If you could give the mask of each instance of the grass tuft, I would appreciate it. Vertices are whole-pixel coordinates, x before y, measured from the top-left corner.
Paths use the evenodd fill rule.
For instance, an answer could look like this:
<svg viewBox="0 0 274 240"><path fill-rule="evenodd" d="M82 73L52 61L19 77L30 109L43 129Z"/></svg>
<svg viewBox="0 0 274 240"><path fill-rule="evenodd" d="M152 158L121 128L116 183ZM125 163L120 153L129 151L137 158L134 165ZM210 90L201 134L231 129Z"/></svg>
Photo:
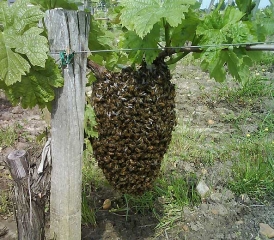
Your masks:
<svg viewBox="0 0 274 240"><path fill-rule="evenodd" d="M10 213L12 208L12 205L10 197L8 192L1 192L0 197L0 214L1 214L5 215Z"/></svg>
<svg viewBox="0 0 274 240"><path fill-rule="evenodd" d="M8 147L12 146L15 142L17 138L18 137L16 132L14 128L12 127L9 127L5 128L0 128L0 145L1 147L5 146L3 147Z"/></svg>

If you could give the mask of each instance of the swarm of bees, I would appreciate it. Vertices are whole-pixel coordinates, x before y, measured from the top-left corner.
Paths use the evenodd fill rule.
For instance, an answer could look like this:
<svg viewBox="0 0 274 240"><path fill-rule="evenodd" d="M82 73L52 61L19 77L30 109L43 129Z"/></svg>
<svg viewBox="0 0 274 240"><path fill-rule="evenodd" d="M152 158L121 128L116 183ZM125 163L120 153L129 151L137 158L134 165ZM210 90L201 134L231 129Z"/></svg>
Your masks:
<svg viewBox="0 0 274 240"><path fill-rule="evenodd" d="M93 147L94 155L105 176L113 187L123 193L127 193L139 195L150 189L160 170L161 162L171 140L172 132L176 124L175 103L175 87L170 81L171 77L170 72L164 61L160 59L154 63L153 67L148 68L145 63L137 70L127 68L118 73L111 72L107 72L104 76L93 83L93 90L91 99L96 115L98 138L91 139Z"/></svg>

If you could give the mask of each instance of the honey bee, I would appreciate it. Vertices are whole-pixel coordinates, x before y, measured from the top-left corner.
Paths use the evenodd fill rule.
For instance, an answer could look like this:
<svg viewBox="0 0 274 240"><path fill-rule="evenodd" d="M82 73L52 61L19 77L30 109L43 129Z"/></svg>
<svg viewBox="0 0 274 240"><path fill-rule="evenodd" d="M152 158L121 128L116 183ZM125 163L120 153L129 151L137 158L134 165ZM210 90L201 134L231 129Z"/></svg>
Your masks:
<svg viewBox="0 0 274 240"><path fill-rule="evenodd" d="M122 168L120 172L120 176L121 174L122 176L127 175L128 172L126 168Z"/></svg>

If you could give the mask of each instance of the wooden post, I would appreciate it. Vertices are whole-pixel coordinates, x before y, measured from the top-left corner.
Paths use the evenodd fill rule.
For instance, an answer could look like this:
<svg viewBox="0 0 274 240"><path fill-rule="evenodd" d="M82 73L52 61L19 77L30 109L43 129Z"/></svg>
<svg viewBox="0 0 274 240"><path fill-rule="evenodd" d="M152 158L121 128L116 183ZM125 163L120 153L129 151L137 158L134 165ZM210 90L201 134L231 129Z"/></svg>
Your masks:
<svg viewBox="0 0 274 240"><path fill-rule="evenodd" d="M51 146L52 152L51 195L50 202L50 219L51 237L58 240L81 240L81 217L82 165L82 159L84 127L85 92L86 80L86 68L87 54L81 51L88 51L88 39L90 23L90 14L84 12L74 11L69 11L62 9L54 9L46 12L45 20L45 24L48 31L48 38L52 55L56 60L61 59L59 55L54 53L64 50L75 51L74 57L71 62L62 67L64 80L64 87L57 89L52 111L52 127L51 132L52 142Z"/></svg>
<svg viewBox="0 0 274 240"><path fill-rule="evenodd" d="M23 150L15 150L8 155L5 162L9 169L14 182L14 213L16 218L18 234L18 240L27 240L31 239L44 240L45 236L45 204L48 197L50 178L50 165L48 161L44 162L43 167L43 172L39 173L37 172L40 160L36 159L31 163L31 160L28 156L27 152Z"/></svg>

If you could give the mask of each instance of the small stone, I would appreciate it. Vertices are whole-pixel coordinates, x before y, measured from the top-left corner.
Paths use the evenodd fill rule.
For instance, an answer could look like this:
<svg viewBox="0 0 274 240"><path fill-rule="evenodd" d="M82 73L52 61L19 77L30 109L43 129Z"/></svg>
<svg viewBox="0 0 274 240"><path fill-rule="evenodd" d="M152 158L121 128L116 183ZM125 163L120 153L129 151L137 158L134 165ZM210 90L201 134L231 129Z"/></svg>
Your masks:
<svg viewBox="0 0 274 240"><path fill-rule="evenodd" d="M0 170L6 169L5 168L5 166L0 166Z"/></svg>
<svg viewBox="0 0 274 240"><path fill-rule="evenodd" d="M259 229L260 234L261 234L271 239L274 238L274 229L269 226L269 225L264 223L260 223L259 225L260 227L260 231Z"/></svg>
<svg viewBox="0 0 274 240"><path fill-rule="evenodd" d="M245 124L243 125L239 125L239 127L242 131L244 134L248 134L253 133L259 130L257 129L259 128L258 125L254 124Z"/></svg>
<svg viewBox="0 0 274 240"><path fill-rule="evenodd" d="M216 209L212 209L211 211L214 215L218 215L218 210Z"/></svg>
<svg viewBox="0 0 274 240"><path fill-rule="evenodd" d="M111 206L111 200L110 199L106 199L103 204L103 206L102 206L104 210L108 210Z"/></svg>
<svg viewBox="0 0 274 240"><path fill-rule="evenodd" d="M184 170L187 172L188 172L192 173L196 171L195 170L194 167L193 169L194 165L192 165L192 163L185 162L184 166Z"/></svg>
<svg viewBox="0 0 274 240"><path fill-rule="evenodd" d="M199 230L195 223L193 221L192 223L191 221L190 226L193 231L198 231Z"/></svg>
<svg viewBox="0 0 274 240"><path fill-rule="evenodd" d="M189 227L187 225L183 225L183 227L182 227L185 232L188 232L189 231Z"/></svg>
<svg viewBox="0 0 274 240"><path fill-rule="evenodd" d="M209 188L203 180L201 180L198 184L196 188L197 192L199 193L202 198L206 196L206 195L209 191L210 190Z"/></svg>
<svg viewBox="0 0 274 240"><path fill-rule="evenodd" d="M209 125L213 125L215 123L214 120L210 119L209 118L208 123Z"/></svg>

